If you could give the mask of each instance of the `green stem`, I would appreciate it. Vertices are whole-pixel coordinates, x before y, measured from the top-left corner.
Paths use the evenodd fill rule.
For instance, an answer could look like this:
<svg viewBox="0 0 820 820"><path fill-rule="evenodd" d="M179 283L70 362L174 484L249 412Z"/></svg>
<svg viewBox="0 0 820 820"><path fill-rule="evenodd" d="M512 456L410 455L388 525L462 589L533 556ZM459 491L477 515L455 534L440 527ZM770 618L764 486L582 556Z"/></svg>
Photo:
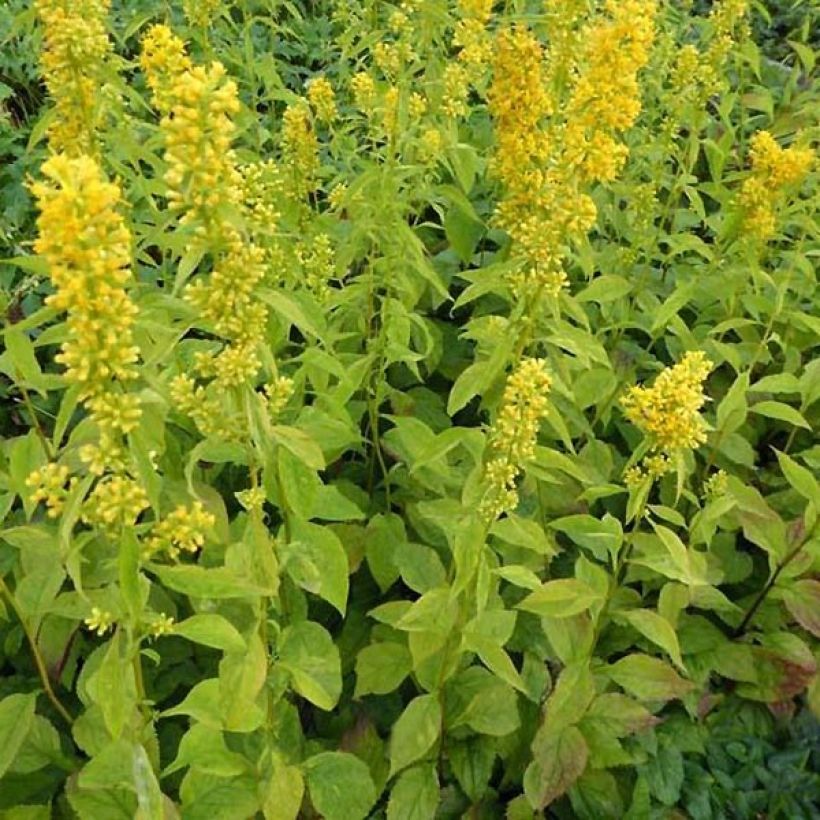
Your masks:
<svg viewBox="0 0 820 820"><path fill-rule="evenodd" d="M26 622L25 618L4 579L0 575L0 592L5 596L16 615L23 629L30 647L32 654L44 690L56 710L69 726L73 725L73 719L54 691L41 654L37 646L36 641Z"/></svg>

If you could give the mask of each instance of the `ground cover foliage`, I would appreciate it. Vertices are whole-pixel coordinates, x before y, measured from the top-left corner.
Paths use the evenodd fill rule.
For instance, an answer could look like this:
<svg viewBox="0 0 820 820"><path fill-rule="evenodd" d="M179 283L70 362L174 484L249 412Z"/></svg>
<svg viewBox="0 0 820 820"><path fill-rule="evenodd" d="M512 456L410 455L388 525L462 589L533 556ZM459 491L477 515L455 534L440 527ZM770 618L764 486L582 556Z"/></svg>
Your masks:
<svg viewBox="0 0 820 820"><path fill-rule="evenodd" d="M428 0L372 2L13 0L0 8L0 274L3 348L0 358L0 817L27 818L492 818L816 817L817 812L820 484L816 188L816 14L807 3Z"/></svg>

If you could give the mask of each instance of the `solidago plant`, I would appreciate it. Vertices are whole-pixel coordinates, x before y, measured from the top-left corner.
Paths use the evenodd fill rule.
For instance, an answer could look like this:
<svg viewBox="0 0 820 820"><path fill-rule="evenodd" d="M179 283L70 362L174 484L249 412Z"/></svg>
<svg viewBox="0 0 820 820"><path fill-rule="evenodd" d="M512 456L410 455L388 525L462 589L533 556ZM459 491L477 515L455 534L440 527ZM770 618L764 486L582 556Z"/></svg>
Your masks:
<svg viewBox="0 0 820 820"><path fill-rule="evenodd" d="M740 709L763 732L820 713L818 557L820 368L817 364L817 100L809 22L789 35L790 56L762 51L752 36L759 4L720 0L710 6L661 0L197 2L38 0L12 31L41 44L37 117L23 118L19 90L0 84L15 160L1 212L16 221L0 272L3 401L0 465L0 815L11 817L422 820L440 817L541 818L723 817L733 812L695 778L728 715ZM810 788L774 798L756 790L735 816L814 816Z"/></svg>

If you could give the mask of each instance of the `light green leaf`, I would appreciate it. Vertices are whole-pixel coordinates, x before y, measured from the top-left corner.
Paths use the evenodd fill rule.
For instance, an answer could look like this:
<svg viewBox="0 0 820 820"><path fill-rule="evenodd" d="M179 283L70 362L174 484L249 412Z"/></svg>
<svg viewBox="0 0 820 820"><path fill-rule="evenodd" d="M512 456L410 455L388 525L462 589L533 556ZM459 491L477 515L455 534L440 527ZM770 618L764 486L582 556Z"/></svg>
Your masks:
<svg viewBox="0 0 820 820"><path fill-rule="evenodd" d="M324 752L308 759L305 764L308 786L312 803L325 820L364 820L376 799L377 794L367 765L352 754L341 752Z"/></svg>
<svg viewBox="0 0 820 820"><path fill-rule="evenodd" d="M584 611L597 602L601 601L599 594L587 584L577 579L567 578L547 582L528 596L516 606L520 609L538 615L559 618L566 618Z"/></svg>
<svg viewBox="0 0 820 820"><path fill-rule="evenodd" d="M342 690L341 665L338 651L329 633L319 624L309 621L304 621L287 628L282 635L279 655L281 664L292 676L294 687L297 692L320 708L326 710L334 709Z"/></svg>
<svg viewBox="0 0 820 820"><path fill-rule="evenodd" d="M644 654L634 653L623 658L609 667L607 673L612 680L638 699L663 701L682 697L694 688L694 684L682 678L673 668L663 661Z"/></svg>
<svg viewBox="0 0 820 820"><path fill-rule="evenodd" d="M810 430L811 426L809 424L799 411L792 407L783 403L775 401L763 401L755 404L750 407L750 411L770 418L788 423L788 424Z"/></svg>
<svg viewBox="0 0 820 820"><path fill-rule="evenodd" d="M670 657L679 669L685 670L676 633L672 625L664 618L655 612L647 609L637 609L621 613L627 622L645 637L664 650Z"/></svg>
<svg viewBox="0 0 820 820"><path fill-rule="evenodd" d="M356 698L369 694L386 694L395 690L412 670L412 657L409 650L405 645L393 642L382 642L372 644L362 649L357 656L356 665L356 685L354 694Z"/></svg>
<svg viewBox="0 0 820 820"><path fill-rule="evenodd" d="M440 737L442 713L439 700L436 694L419 695L411 701L393 726L390 745L390 777L425 756Z"/></svg>
<svg viewBox="0 0 820 820"><path fill-rule="evenodd" d="M14 761L32 726L34 718L37 694L11 694L0 701L0 779L4 775Z"/></svg>
<svg viewBox="0 0 820 820"><path fill-rule="evenodd" d="M391 791L387 809L387 820L434 820L439 802L439 784L434 765L422 764L406 770L399 778Z"/></svg>
<svg viewBox="0 0 820 820"><path fill-rule="evenodd" d="M174 626L174 634L200 644L225 651L242 652L247 648L245 641L235 627L223 616L213 613L199 613L188 618Z"/></svg>

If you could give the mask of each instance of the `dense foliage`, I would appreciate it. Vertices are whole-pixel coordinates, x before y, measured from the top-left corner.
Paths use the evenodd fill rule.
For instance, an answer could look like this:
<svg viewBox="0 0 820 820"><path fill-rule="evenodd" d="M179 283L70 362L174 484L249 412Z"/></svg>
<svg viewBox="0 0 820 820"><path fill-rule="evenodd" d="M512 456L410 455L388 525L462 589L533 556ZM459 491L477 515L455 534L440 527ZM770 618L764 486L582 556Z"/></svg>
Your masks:
<svg viewBox="0 0 820 820"><path fill-rule="evenodd" d="M0 816L14 820L45 818L388 818L809 818L818 812L820 553L818 298L816 17L808 4L643 0L403 0L230 0L12 0L0 7L0 333Z"/></svg>

